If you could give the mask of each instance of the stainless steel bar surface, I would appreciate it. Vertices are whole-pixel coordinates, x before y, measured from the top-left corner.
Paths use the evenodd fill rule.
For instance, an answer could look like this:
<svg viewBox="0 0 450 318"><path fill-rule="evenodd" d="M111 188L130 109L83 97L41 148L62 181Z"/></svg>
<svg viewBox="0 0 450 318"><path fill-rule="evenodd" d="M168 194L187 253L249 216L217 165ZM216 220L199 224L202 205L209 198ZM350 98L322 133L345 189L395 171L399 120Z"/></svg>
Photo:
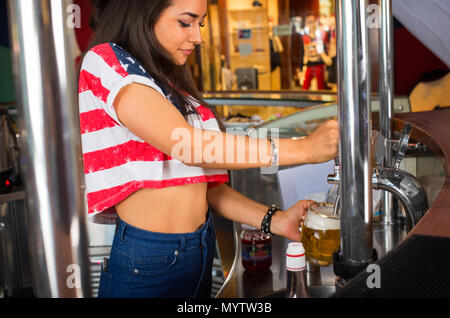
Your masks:
<svg viewBox="0 0 450 318"><path fill-rule="evenodd" d="M379 31L379 83L380 107L379 117L381 134L388 140L392 140L392 126L394 107L394 51L393 28L392 0L380 0L381 23L381 27ZM384 209L383 223L391 223L395 222L393 198L392 194L388 192L384 192L383 197L383 211ZM390 142L386 142L384 165L386 167L392 167L392 147Z"/></svg>
<svg viewBox="0 0 450 318"><path fill-rule="evenodd" d="M75 57L69 40L73 33L67 24L69 6L73 1L59 0L8 0L8 9L12 43L16 90L24 155L23 175L26 187L29 238L33 275L34 292L37 297L89 297L89 267L87 247L87 234L85 226L85 210L82 187L83 183L81 151L76 88Z"/></svg>
<svg viewBox="0 0 450 318"><path fill-rule="evenodd" d="M340 254L345 262L357 265L369 262L373 255L372 222L372 193L370 155L370 146L371 128L370 115L371 97L369 48L368 33L366 25L366 16L367 0L336 0L337 22L338 102L339 111L338 116L340 127L340 147L341 197L340 201L341 219L341 249Z"/></svg>

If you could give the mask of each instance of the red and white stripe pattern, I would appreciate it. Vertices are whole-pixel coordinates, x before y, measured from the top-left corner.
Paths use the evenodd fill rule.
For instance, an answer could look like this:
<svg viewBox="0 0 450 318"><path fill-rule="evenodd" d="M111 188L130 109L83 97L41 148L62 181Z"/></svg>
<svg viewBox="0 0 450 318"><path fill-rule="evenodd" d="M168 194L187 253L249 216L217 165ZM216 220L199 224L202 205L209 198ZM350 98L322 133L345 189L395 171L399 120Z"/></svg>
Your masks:
<svg viewBox="0 0 450 318"><path fill-rule="evenodd" d="M159 85L155 82L135 59L121 48L113 43L107 43L96 46L84 56L80 73L79 86L79 102L80 126L85 174L87 208L90 216L103 212L126 198L134 192L143 188L160 188L204 182L208 182L209 187L217 185L228 181L228 174L225 170L207 169L199 167L191 167L163 153L135 135L120 122L113 106L113 102L120 89L133 82L143 84L151 87L167 98ZM193 103L200 117L193 114L188 116L188 122L195 127L203 129L219 130L214 114L206 107Z"/></svg>

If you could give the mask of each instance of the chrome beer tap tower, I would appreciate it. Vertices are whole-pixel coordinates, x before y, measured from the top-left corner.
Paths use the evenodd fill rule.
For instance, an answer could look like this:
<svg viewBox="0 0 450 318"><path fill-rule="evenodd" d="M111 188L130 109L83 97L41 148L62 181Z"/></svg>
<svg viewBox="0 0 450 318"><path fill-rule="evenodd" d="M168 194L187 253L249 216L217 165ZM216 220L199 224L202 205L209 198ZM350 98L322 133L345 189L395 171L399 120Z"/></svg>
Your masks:
<svg viewBox="0 0 450 318"><path fill-rule="evenodd" d="M411 229L427 211L428 205L425 192L418 180L410 173L400 170L399 167L407 149L411 128L409 124L405 124L400 140L396 141L395 161L392 162L392 142L393 76L393 63L392 0L380 0L381 22L380 41L380 129L385 139L383 149L371 149L371 106L370 63L367 18L368 0L336 0L336 9L338 72L338 117L340 125L340 151L339 158L336 162L335 173L327 178L329 183L338 184L340 189L336 203L335 211L340 213L341 223L341 243L340 250L334 254L334 270L336 275L345 281L353 277L377 259L377 254L373 246L372 189L384 189L384 224L391 224L395 221L392 196L398 198L405 208L407 219L407 229ZM383 166L373 167L372 151L384 153Z"/></svg>
<svg viewBox="0 0 450 318"><path fill-rule="evenodd" d="M79 131L74 49L70 40L72 35L66 24L66 10L73 1L63 0L22 1L8 0L8 8L14 67L14 72L24 156L23 165L25 179L27 204L28 240L32 266L34 293L36 297L90 297L88 242L84 207L80 132Z"/></svg>

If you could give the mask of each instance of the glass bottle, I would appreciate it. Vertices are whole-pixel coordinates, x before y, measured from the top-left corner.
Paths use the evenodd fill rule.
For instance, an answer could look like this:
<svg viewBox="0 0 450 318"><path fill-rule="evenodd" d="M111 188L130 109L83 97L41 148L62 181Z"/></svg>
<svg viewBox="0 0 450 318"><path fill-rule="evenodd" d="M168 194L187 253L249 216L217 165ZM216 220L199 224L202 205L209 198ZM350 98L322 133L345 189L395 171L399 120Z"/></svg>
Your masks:
<svg viewBox="0 0 450 318"><path fill-rule="evenodd" d="M272 263L271 236L263 233L258 229L243 224L240 239L241 239L242 265L249 273L259 273L268 271Z"/></svg>
<svg viewBox="0 0 450 318"><path fill-rule="evenodd" d="M307 288L306 271L306 264L305 251L302 243L294 242L289 244L286 253L286 263L287 277L286 298L309 298L310 296Z"/></svg>

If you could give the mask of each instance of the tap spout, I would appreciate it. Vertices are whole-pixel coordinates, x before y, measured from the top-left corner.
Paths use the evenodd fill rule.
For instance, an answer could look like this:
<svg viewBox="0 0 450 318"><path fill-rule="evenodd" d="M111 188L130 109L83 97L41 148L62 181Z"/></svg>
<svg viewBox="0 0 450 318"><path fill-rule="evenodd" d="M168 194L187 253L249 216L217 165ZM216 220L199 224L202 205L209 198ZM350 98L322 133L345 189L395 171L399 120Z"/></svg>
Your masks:
<svg viewBox="0 0 450 318"><path fill-rule="evenodd" d="M408 222L407 223L407 230L409 231L416 225L426 212L428 209L428 203L425 191L416 177L409 173L408 172L393 168L376 167L372 180L373 188L384 190L394 194L395 196L399 198L405 209Z"/></svg>

